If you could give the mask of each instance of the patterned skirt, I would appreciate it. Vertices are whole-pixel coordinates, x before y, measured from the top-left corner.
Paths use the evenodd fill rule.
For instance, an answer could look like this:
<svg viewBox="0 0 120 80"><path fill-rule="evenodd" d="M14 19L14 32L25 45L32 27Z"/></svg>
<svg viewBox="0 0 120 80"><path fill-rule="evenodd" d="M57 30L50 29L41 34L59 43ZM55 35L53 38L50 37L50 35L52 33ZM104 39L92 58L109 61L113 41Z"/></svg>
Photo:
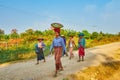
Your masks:
<svg viewBox="0 0 120 80"><path fill-rule="evenodd" d="M55 58L56 70L60 70L58 69L62 68L61 60L62 54L62 47L54 47L54 52Z"/></svg>

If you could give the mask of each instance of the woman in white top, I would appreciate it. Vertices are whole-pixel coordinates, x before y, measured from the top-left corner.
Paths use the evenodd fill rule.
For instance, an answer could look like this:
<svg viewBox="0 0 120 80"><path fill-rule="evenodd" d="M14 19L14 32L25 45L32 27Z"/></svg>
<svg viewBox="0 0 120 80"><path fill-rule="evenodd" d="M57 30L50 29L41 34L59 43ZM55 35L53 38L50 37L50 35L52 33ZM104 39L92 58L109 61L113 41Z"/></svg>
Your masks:
<svg viewBox="0 0 120 80"><path fill-rule="evenodd" d="M74 57L73 50L74 47L76 46L74 40L73 41L73 36L70 36L70 38L68 42L68 45L70 56L69 60L70 59L73 57Z"/></svg>

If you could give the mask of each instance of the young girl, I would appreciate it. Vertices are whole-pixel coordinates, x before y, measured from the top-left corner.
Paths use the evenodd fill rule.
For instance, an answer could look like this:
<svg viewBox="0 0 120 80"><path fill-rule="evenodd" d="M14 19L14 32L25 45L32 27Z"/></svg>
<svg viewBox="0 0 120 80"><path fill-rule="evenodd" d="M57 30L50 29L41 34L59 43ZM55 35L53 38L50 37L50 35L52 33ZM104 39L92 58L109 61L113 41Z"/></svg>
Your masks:
<svg viewBox="0 0 120 80"><path fill-rule="evenodd" d="M79 63L82 57L82 61L84 61L85 51L84 52L85 45L85 41L84 34L82 33L79 34L78 47L79 59L78 61Z"/></svg>
<svg viewBox="0 0 120 80"><path fill-rule="evenodd" d="M68 45L70 56L69 60L70 59L73 57L74 57L73 50L74 47L76 46L74 40L73 41L73 36L70 36L70 40L68 41Z"/></svg>
<svg viewBox="0 0 120 80"><path fill-rule="evenodd" d="M43 51L44 46L45 48L45 44L41 41L43 41L43 38L38 38L38 42L35 46L35 52L37 55L37 63L35 64L39 64L39 60L40 60L44 59L44 63L45 61L45 57Z"/></svg>

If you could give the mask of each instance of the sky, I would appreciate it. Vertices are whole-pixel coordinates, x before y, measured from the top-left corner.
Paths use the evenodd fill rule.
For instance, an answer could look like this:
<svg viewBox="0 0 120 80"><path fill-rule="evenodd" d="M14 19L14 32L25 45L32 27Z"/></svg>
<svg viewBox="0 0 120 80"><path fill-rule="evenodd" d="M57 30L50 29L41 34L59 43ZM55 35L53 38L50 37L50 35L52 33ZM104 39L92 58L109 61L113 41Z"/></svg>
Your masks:
<svg viewBox="0 0 120 80"><path fill-rule="evenodd" d="M12 29L17 29L19 34L20 33L25 32L25 30L30 29L37 30L41 30L41 31L45 30L50 29L50 24L56 22L60 23L64 25L63 29L70 29L78 31L87 30L90 32L94 32L95 31L99 32L101 31L105 33L116 33L120 32L120 0L0 0L0 29L4 30L6 34L8 34L10 33Z"/></svg>

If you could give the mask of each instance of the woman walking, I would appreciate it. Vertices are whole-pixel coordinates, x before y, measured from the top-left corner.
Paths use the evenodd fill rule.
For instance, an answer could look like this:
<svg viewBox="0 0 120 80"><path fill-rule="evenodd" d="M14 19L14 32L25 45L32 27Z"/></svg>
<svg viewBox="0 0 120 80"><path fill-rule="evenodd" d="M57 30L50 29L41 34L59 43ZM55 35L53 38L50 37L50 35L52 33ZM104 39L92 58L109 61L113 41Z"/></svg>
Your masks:
<svg viewBox="0 0 120 80"><path fill-rule="evenodd" d="M72 59L70 58L74 57L73 51L74 47L76 47L75 43L73 39L73 36L70 36L70 38L68 42L68 46L70 55L69 59Z"/></svg>
<svg viewBox="0 0 120 80"><path fill-rule="evenodd" d="M43 38L38 38L38 40L37 38L38 42L35 46L35 52L37 56L37 63L35 64L39 64L39 60L40 60L44 59L44 63L45 61L45 57L43 51L44 46L45 48L45 44L43 42Z"/></svg>
<svg viewBox="0 0 120 80"><path fill-rule="evenodd" d="M78 62L80 62L82 57L82 62L83 60L84 62L85 51L84 51L86 40L85 42L84 34L82 33L79 34L78 47L79 58Z"/></svg>
<svg viewBox="0 0 120 80"><path fill-rule="evenodd" d="M53 40L52 44L50 48L50 53L54 47L54 51L55 63L56 70L55 71L54 77L56 77L59 70L63 70L62 61L61 63L62 52L63 50L67 51L66 50L63 38L60 36L60 28L59 27L57 28L51 25L51 26L55 28L51 28L55 31L55 38ZM55 23L55 25L59 25L59 23Z"/></svg>

